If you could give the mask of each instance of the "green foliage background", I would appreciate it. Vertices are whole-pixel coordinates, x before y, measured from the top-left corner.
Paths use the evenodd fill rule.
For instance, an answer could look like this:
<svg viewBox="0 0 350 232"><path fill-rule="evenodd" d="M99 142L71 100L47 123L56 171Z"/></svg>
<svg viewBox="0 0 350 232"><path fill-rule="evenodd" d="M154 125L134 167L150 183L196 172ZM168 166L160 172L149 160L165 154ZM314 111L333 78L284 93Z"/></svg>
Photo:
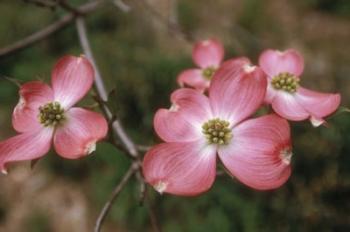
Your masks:
<svg viewBox="0 0 350 232"><path fill-rule="evenodd" d="M350 114L340 113L330 118L328 127L312 128L308 122L292 123L294 151L292 175L288 183L278 190L263 192L251 190L228 176L219 176L210 192L194 198L187 198L156 194L151 188L147 190L163 231L221 231L350 231ZM305 54L306 68L302 84L310 88L331 92L339 91L342 95L342 105L349 106L349 74L350 50L348 44L350 37L350 2L345 0L309 0L285 1L271 0L219 1L211 2L179 0L176 9L180 25L198 39L217 37L225 43L228 58L239 55L248 55L256 62L259 53L266 48L284 49L290 47L298 48ZM87 18L90 39L97 61L109 90L115 89L116 97L113 101L126 128L134 140L141 144L153 144L159 142L152 128L153 113L159 108L169 106L169 95L176 87L176 76L182 70L192 66L190 45L168 33L166 29L155 23L151 13L134 1L124 1L133 8L126 14L111 4L98 10ZM44 158L36 168L54 178L63 178L82 188L88 200L91 225L108 196L129 165L130 161L108 143L101 143L95 154L78 161L64 160L52 153ZM49 82L51 69L57 59L65 54L79 55L81 51L74 24L45 40L20 52L0 59L0 73L22 81L43 79ZM59 9L52 11L18 1L2 0L0 4L0 48L41 29L58 18L66 12ZM109 216L107 224L122 231L152 231L146 206L138 206L138 185L133 180L122 193ZM2 139L14 134L10 124L12 110L18 100L17 88L13 83L0 79L0 122ZM24 224L27 231L56 231L44 212L33 213ZM0 198L0 224L6 222L11 206ZM91 97L80 104L86 107L92 103ZM85 1L71 1L75 6Z"/></svg>

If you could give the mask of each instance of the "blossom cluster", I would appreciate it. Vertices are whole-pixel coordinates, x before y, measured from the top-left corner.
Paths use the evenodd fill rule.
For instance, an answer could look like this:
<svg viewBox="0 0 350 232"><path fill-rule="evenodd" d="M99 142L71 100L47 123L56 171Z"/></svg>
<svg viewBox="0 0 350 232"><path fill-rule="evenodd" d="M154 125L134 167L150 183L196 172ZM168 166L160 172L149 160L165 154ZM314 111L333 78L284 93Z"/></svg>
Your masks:
<svg viewBox="0 0 350 232"><path fill-rule="evenodd" d="M296 51L291 49L284 51L266 50L260 55L259 65L254 66L246 56L224 60L224 47L218 40L211 39L195 43L193 50L193 59L198 68L189 69L180 73L177 79L180 87L171 94L171 107L167 109L159 109L154 116L154 127L157 134L164 142L153 147L146 153L142 164L144 179L159 192L188 196L200 194L210 189L216 177L217 161L220 161L227 172L246 185L255 189L264 190L278 188L287 181L291 173L292 144L290 127L287 120L295 121L310 120L313 126L318 126L325 123L325 117L333 113L340 105L340 94L314 92L300 86L300 80L304 67L303 57ZM49 151L52 143L56 152L64 158L76 159L92 153L96 147L96 143L104 138L108 131L108 123L101 114L79 107L72 107L87 94L94 82L94 69L90 62L84 57L65 56L58 61L52 72L51 86L39 81L34 81L21 85L19 92L20 99L12 114L12 125L18 134L0 142L0 171L7 173L6 167L9 162L39 159ZM274 111L265 115L255 114L262 106Z"/></svg>
<svg viewBox="0 0 350 232"><path fill-rule="evenodd" d="M177 80L181 88L174 91L170 97L172 105L169 109L159 109L156 113L154 119L154 127L157 134L164 142L153 147L146 153L143 162L143 173L146 181L161 193L165 192L177 195L191 196L199 194L209 190L215 180L217 168L217 161L220 161L227 172L249 187L260 190L266 190L278 188L287 181L291 173L292 145L290 127L287 120L294 121L310 120L315 127L325 123L325 117L333 113L338 107L340 103L340 94L321 93L306 89L300 86L300 80L304 67L303 57L295 50L291 49L285 51L269 50L263 51L259 59L259 64L255 67L247 57L233 58L223 62L224 56L224 46L217 40L211 39L199 42L194 45L192 57L198 68L189 69L180 73ZM256 116L256 112L262 107L274 110L268 114Z"/></svg>

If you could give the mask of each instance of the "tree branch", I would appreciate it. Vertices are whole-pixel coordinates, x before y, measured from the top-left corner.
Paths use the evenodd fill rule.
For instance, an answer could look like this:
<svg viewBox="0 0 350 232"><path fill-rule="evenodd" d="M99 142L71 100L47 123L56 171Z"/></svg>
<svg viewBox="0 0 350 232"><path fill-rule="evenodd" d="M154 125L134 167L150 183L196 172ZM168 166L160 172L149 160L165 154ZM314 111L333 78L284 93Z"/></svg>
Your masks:
<svg viewBox="0 0 350 232"><path fill-rule="evenodd" d="M164 17L151 6L147 1L143 0L137 0L136 3L138 4L146 10L156 19L169 30L169 32L175 36L179 39L184 41L187 43L192 44L194 41L193 35L191 33L184 31L181 27L176 21L172 21Z"/></svg>
<svg viewBox="0 0 350 232"><path fill-rule="evenodd" d="M30 46L37 42L38 42L46 38L70 24L77 17L77 13L71 12L61 18L55 22L43 29L8 46L0 49L0 58L13 53L17 52ZM103 0L95 0L95 1L87 3L81 6L76 9L81 15L86 15L92 12L100 6Z"/></svg>
<svg viewBox="0 0 350 232"><path fill-rule="evenodd" d="M99 70L96 64L96 62L93 56L87 36L85 23L83 17L78 17L76 21L76 25L79 37L83 50L87 57L92 63L95 69L95 84L97 92L100 98L104 101L108 101L108 96L107 91L105 87ZM121 141L126 148L128 152L132 157L137 158L138 156L138 151L135 145L128 136L125 132L119 120L115 119L112 125L114 131ZM108 119L110 120L114 117L108 107L104 104L102 106L105 113Z"/></svg>
<svg viewBox="0 0 350 232"><path fill-rule="evenodd" d="M119 138L124 147L127 152L133 159L132 170L132 174L136 173L136 177L140 184L141 199L143 199L144 191L145 187L145 183L142 176L141 169L141 163L137 147L124 130L121 124L111 112L106 104L102 104L101 106L108 120L113 121L112 125L113 131ZM76 18L76 26L82 48L87 57L92 63L95 69L95 81L96 91L100 99L105 102L108 100L108 96L107 91L105 87L99 70L96 64L90 45L87 35L85 23L84 19L81 17ZM102 210L100 215L96 223L95 232L99 231L102 223L112 204L115 197L116 197L123 187L122 182L116 187L116 189L112 195L112 200L108 201ZM129 171L128 171L126 176L128 175Z"/></svg>
<svg viewBox="0 0 350 232"><path fill-rule="evenodd" d="M104 221L113 203L119 195L127 183L133 175L134 173L138 171L139 167L137 164L137 163L134 162L130 167L122 178L118 185L116 186L111 195L109 199L105 204L99 215L95 225L94 232L99 232Z"/></svg>
<svg viewBox="0 0 350 232"><path fill-rule="evenodd" d="M148 152L146 151L150 150L151 146L143 145L137 144L139 145L136 145L138 150L141 152Z"/></svg>
<svg viewBox="0 0 350 232"><path fill-rule="evenodd" d="M57 2L53 0L54 1L42 0L22 0L26 3L34 4L35 5L39 7L48 8L51 10L54 10L57 5Z"/></svg>
<svg viewBox="0 0 350 232"><path fill-rule="evenodd" d="M112 3L122 11L126 13L130 11L131 9L131 7L123 2L122 0L113 0Z"/></svg>
<svg viewBox="0 0 350 232"><path fill-rule="evenodd" d="M159 222L157 218L156 213L152 205L151 198L150 200L148 196L146 193L145 199L150 218L153 229L156 232L161 232L162 230Z"/></svg>
<svg viewBox="0 0 350 232"><path fill-rule="evenodd" d="M67 11L75 14L76 15L82 15L82 11L81 13L80 10L75 8L76 7L71 6L68 2L67 4L67 0L58 0L58 2L61 7L62 8Z"/></svg>

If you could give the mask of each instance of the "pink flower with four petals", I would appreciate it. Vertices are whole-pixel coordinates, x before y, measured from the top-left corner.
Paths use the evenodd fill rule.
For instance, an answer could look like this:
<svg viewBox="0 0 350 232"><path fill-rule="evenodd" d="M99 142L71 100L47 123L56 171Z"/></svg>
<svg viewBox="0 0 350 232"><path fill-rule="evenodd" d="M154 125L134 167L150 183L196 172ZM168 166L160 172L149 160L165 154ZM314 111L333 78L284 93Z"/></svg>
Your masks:
<svg viewBox="0 0 350 232"><path fill-rule="evenodd" d="M295 50L290 49L283 52L274 50L267 50L262 53L259 59L259 65L267 75L268 81L267 91L265 101L270 104L271 104L274 111L281 116L289 120L298 121L309 119L314 126L318 126L324 123L324 118L334 112L339 106L341 98L339 94L321 93L309 90L300 86L299 84L299 80L304 68L304 61L302 56Z"/></svg>
<svg viewBox="0 0 350 232"><path fill-rule="evenodd" d="M277 188L287 180L291 172L290 164L291 154L290 129L287 121L273 114L247 120L259 107L263 102L266 90L266 77L262 70L258 67L251 66L249 60L242 58L226 61L217 72L210 84L208 97L193 89L183 88L175 91L171 96L172 105L170 109L161 109L157 111L154 120L154 126L157 133L165 142L150 149L145 156L143 163L144 179L158 191L187 196L196 195L206 191L212 186L216 175L216 168L217 154L225 167L230 173L245 184L253 188L263 190Z"/></svg>
<svg viewBox="0 0 350 232"><path fill-rule="evenodd" d="M193 61L199 68L188 69L179 74L177 81L181 87L188 86L196 89L201 91L205 91L209 86L210 81L223 60L224 56L224 49L222 44L218 40L214 39L210 39L208 40L200 41L195 44L193 48L192 57Z"/></svg>
<svg viewBox="0 0 350 232"><path fill-rule="evenodd" d="M95 150L96 142L102 139L106 136L108 129L107 123L103 116L97 113L77 107L71 107L78 101L91 89L94 78L94 69L88 60L82 56L81 57L65 56L59 60L52 72L52 88L43 82L37 81L30 82L22 85L19 92L20 96L19 102L15 108L13 113L12 122L14 128L19 134L4 141L0 141L0 168L3 173L6 173L6 166L7 162L37 159L45 155L49 150L53 141L54 147L57 153L64 158L75 159L91 153Z"/></svg>

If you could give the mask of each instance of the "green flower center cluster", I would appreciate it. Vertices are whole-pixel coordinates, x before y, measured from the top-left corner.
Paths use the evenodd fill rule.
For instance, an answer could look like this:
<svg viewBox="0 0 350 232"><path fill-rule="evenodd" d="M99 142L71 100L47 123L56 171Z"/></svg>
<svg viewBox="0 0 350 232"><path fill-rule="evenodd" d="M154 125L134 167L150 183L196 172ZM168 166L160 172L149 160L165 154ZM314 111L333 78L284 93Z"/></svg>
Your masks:
<svg viewBox="0 0 350 232"><path fill-rule="evenodd" d="M216 70L216 68L212 67L208 67L202 70L202 76L207 79L210 80L211 80L211 79L213 76Z"/></svg>
<svg viewBox="0 0 350 232"><path fill-rule="evenodd" d="M209 144L216 144L221 145L228 144L233 136L232 135L231 129L229 127L229 122L216 118L214 119L210 120L203 124L202 127L202 132L205 136Z"/></svg>
<svg viewBox="0 0 350 232"><path fill-rule="evenodd" d="M39 107L39 122L46 127L51 126L55 126L61 122L65 119L64 110L58 102L51 102Z"/></svg>
<svg viewBox="0 0 350 232"><path fill-rule="evenodd" d="M285 73L281 73L274 77L272 79L271 83L274 89L279 90L283 90L290 93L295 93L299 85L298 82L299 82L298 78L294 75L287 72L283 72Z"/></svg>

